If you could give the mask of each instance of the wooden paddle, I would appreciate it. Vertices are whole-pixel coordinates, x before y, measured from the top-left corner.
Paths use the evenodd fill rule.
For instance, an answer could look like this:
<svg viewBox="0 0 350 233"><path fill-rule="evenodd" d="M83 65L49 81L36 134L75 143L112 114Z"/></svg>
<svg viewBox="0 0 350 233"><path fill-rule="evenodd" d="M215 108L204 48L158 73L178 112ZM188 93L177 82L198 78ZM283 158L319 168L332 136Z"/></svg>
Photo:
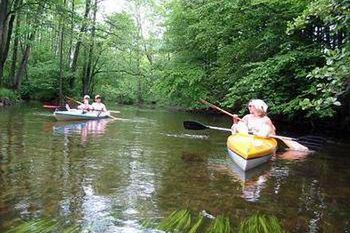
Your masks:
<svg viewBox="0 0 350 233"><path fill-rule="evenodd" d="M296 147L295 145L291 145L293 146L292 150L303 151L310 151L308 147L312 148L314 150L320 149L322 145L325 141L325 139L320 137L310 136L310 138L303 136L305 137L294 138L275 135L269 135L270 138L273 138L278 139L282 141L285 140L289 142L297 143L301 146ZM185 129L194 130L201 130L210 129L223 131L228 132L232 132L231 129L205 125L201 123L193 121L185 121L184 120L183 125Z"/></svg>
<svg viewBox="0 0 350 233"><path fill-rule="evenodd" d="M289 149L293 150L304 151L308 151L309 149L308 147L313 148L311 149L317 148L318 150L325 141L325 139L320 137L312 136L308 136L300 137L299 139L288 137L275 135L271 135L268 137L272 137L278 139L284 143ZM222 112L231 117L235 116L234 115L202 99L200 99L201 102L208 105L209 106ZM305 139L303 141L299 140L301 139ZM304 145L301 144L302 141Z"/></svg>
<svg viewBox="0 0 350 233"><path fill-rule="evenodd" d="M66 98L75 102L79 104L83 104L83 103L74 99L70 97L66 96ZM108 115L109 117L115 120L119 119L111 115ZM109 112L114 113L121 113L118 111L109 110ZM95 110L93 111L97 111L99 110Z"/></svg>

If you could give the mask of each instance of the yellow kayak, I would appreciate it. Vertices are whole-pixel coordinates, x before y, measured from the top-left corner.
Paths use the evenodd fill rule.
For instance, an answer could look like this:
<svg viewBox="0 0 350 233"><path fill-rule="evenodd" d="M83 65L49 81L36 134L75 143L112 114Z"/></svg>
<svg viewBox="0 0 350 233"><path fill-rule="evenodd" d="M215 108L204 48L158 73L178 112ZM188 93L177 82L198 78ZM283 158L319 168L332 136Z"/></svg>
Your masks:
<svg viewBox="0 0 350 233"><path fill-rule="evenodd" d="M253 135L238 133L228 137L227 142L228 151L230 156L234 161L238 165L245 171L264 163L268 161L272 156L276 150L277 146L277 141L272 138L264 138Z"/></svg>

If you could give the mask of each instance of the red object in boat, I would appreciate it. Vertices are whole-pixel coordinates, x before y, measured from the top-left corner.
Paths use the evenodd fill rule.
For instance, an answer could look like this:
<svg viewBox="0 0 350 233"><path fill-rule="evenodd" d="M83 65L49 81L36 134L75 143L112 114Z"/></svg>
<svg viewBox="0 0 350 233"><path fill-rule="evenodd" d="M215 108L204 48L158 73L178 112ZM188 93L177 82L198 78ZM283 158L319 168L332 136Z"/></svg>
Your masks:
<svg viewBox="0 0 350 233"><path fill-rule="evenodd" d="M48 109L55 110L55 109L61 107L58 105L50 105L44 104L43 107Z"/></svg>

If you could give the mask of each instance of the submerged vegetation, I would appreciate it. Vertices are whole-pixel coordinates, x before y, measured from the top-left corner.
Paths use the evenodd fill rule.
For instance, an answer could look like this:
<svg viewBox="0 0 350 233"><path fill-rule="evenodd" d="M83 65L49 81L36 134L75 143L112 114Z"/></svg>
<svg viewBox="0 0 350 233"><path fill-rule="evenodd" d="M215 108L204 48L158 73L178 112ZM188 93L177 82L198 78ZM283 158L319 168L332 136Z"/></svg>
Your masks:
<svg viewBox="0 0 350 233"><path fill-rule="evenodd" d="M228 216L221 215L216 217L209 217L205 214L201 213L195 215L186 209L175 211L165 218L162 221L158 226L158 229L168 232L200 233L260 233L280 233L284 232L283 228L281 224L275 216L271 216L258 213L252 215L248 217L239 223L235 223L231 222Z"/></svg>
<svg viewBox="0 0 350 233"><path fill-rule="evenodd" d="M157 229L161 231L168 232L195 233L273 233L280 233L284 232L281 224L276 217L257 213L250 216L245 219L240 223L235 224L230 221L229 217L222 215L215 217L213 217L207 214L200 213L195 215L185 208L181 210L176 210L166 217L158 224L154 224L150 222L143 224L144 228L153 229ZM28 232L37 233L50 233L54 232L69 233L77 233L82 231L79 226L67 226L61 222L51 219L37 219L28 221L6 231L6 233L24 233ZM87 230L86 232L91 232Z"/></svg>
<svg viewBox="0 0 350 233"><path fill-rule="evenodd" d="M59 222L54 220L46 219L36 219L38 220L33 220L26 222L23 223L5 232L8 233L26 233L30 232L35 233L50 233L54 232L69 233L76 233L81 232L79 228L80 227L74 226L62 227L62 223Z"/></svg>

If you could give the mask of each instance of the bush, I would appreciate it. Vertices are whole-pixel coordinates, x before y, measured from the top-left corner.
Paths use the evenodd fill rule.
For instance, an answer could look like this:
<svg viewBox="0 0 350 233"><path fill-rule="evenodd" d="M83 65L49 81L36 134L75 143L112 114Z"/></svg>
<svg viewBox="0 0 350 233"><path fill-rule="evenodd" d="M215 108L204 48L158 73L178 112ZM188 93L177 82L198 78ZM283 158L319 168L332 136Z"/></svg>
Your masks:
<svg viewBox="0 0 350 233"><path fill-rule="evenodd" d="M20 97L18 93L15 91L8 89L4 88L0 88L0 102L1 102L5 104L10 104L15 102L19 102L20 101Z"/></svg>

